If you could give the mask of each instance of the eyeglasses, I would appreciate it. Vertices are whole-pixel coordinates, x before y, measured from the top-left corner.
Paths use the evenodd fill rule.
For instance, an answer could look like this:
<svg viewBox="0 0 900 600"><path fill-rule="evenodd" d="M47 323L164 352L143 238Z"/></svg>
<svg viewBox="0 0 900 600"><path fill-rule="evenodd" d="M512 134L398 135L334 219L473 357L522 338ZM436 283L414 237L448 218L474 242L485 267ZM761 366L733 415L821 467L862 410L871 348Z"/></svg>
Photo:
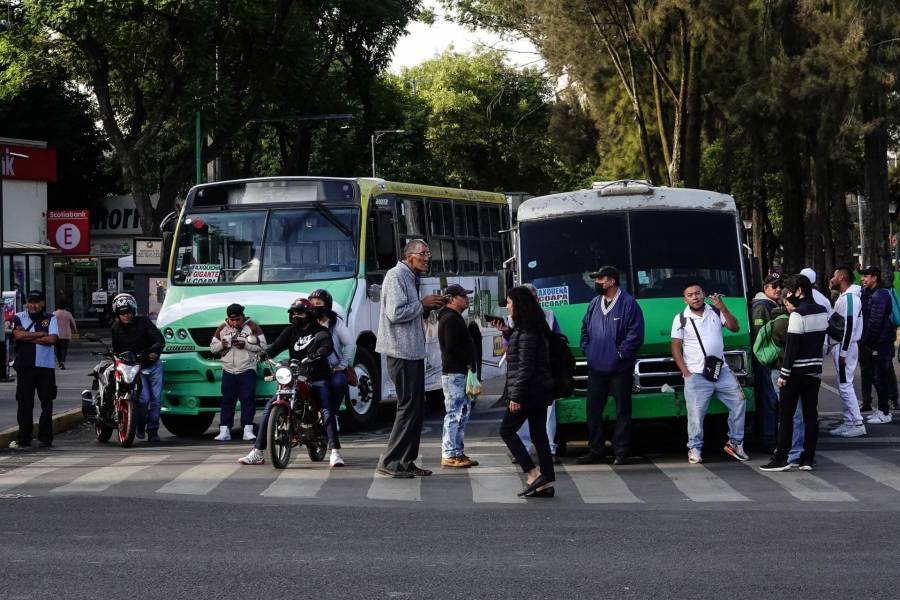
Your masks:
<svg viewBox="0 0 900 600"><path fill-rule="evenodd" d="M412 255L416 255L421 256L424 258L429 258L433 256L432 252L428 251L425 251L421 252L411 253Z"/></svg>

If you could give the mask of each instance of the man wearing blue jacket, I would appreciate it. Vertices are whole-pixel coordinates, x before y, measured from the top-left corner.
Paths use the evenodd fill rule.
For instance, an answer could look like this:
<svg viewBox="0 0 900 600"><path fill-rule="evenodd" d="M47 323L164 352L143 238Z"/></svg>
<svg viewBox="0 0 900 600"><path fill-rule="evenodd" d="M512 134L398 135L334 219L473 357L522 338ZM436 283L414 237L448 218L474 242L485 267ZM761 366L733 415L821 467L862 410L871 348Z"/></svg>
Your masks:
<svg viewBox="0 0 900 600"><path fill-rule="evenodd" d="M878 399L878 408L867 419L867 424L883 424L892 422L891 399L897 396L897 386L893 368L893 355L896 329L891 321L892 301L890 294L882 285L881 272L879 268L871 266L861 270L863 332L859 343L861 358L871 370ZM865 381L863 387L865 393Z"/></svg>
<svg viewBox="0 0 900 600"><path fill-rule="evenodd" d="M605 455L605 445L602 415L610 394L615 398L617 406L615 431L613 437L614 465L626 464L631 432L633 372L636 354L644 340L644 319L640 307L632 296L620 288L620 273L615 267L606 266L589 275L595 280L595 288L599 295L592 300L583 319L580 347L587 359L588 369L587 421L589 437L589 451L576 461L581 464L590 464L602 461Z"/></svg>

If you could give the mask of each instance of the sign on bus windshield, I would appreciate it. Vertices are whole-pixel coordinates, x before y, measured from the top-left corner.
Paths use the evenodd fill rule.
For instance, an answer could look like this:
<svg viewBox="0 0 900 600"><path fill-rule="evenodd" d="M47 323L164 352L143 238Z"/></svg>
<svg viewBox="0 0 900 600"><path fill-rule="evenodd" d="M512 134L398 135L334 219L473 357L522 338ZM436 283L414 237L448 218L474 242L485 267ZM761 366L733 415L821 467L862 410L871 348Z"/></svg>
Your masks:
<svg viewBox="0 0 900 600"><path fill-rule="evenodd" d="M204 187L198 190L191 201L194 207L255 205L260 204L276 204L300 202L353 202L357 197L356 186L353 182L344 180L280 179L229 183Z"/></svg>

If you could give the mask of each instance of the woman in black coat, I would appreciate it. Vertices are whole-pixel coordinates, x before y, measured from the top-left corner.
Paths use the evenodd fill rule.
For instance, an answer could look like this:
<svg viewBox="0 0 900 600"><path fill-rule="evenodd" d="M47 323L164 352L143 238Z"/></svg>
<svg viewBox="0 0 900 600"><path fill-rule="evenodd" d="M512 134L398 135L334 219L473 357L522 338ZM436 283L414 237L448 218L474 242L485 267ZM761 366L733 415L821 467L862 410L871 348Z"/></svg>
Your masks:
<svg viewBox="0 0 900 600"><path fill-rule="evenodd" d="M529 497L553 497L555 476L552 456L546 431L546 420L547 408L552 401L552 377L549 361L549 331L543 311L531 291L519 285L509 290L507 298L507 309L514 326L510 334L507 355L506 391L508 402L508 410L504 416L500 429L500 435L510 451L527 475L527 486L518 495ZM527 419L540 465L539 471L517 433L519 429Z"/></svg>

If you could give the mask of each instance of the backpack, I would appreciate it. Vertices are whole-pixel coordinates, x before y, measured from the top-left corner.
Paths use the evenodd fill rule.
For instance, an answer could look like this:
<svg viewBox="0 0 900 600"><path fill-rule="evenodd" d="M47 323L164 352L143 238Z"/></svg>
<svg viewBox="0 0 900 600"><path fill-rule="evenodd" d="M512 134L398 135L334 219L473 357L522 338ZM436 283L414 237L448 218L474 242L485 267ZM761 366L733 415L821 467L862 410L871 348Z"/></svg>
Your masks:
<svg viewBox="0 0 900 600"><path fill-rule="evenodd" d="M892 287L888 290L890 295L892 304L892 308L890 318L891 322L894 327L900 327L900 300L895 289Z"/></svg>
<svg viewBox="0 0 900 600"><path fill-rule="evenodd" d="M781 314L764 324L758 333L752 349L755 356L762 365L770 367L775 365L781 353L782 349L776 345L772 336L774 324L777 320L790 318L788 314Z"/></svg>
<svg viewBox="0 0 900 600"><path fill-rule="evenodd" d="M548 338L549 364L553 382L552 395L553 399L567 398L573 394L575 386L574 375L576 363L570 348L568 339L564 334L551 332Z"/></svg>

